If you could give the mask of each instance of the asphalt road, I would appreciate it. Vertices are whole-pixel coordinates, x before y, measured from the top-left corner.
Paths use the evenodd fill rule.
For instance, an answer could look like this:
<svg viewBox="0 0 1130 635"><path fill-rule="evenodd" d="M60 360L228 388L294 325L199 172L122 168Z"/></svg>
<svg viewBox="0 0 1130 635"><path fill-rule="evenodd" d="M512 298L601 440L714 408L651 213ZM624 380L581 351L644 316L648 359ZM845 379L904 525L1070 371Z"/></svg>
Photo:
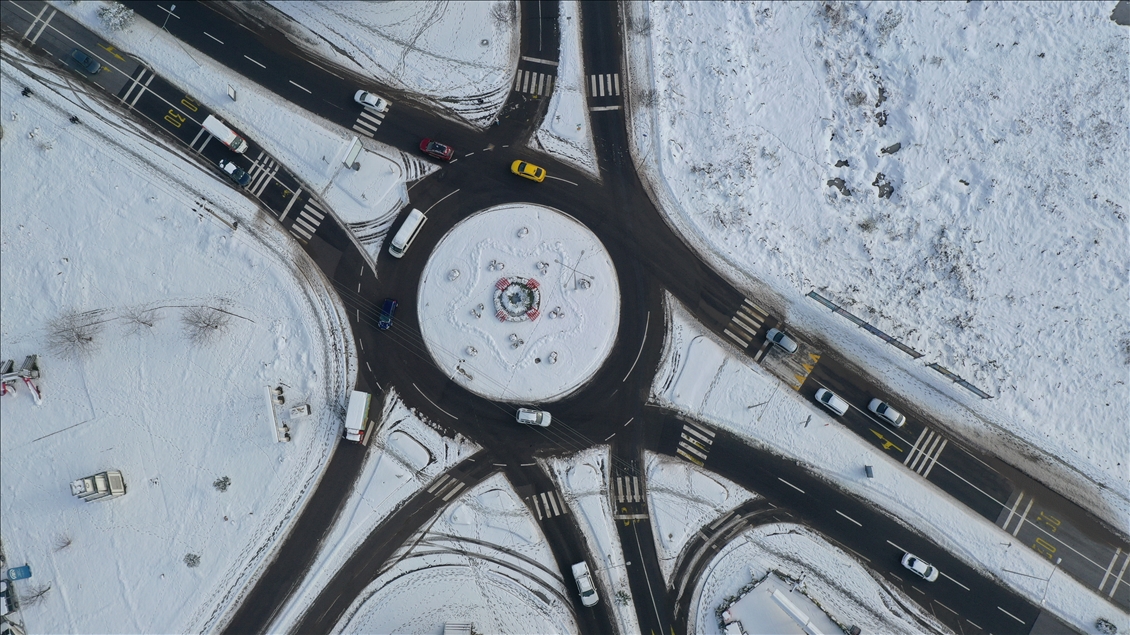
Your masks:
<svg viewBox="0 0 1130 635"><path fill-rule="evenodd" d="M298 180L250 139L251 150L236 158L256 179L247 190L291 232L333 282L349 308L364 363L358 388L380 393L395 385L402 398L431 419L478 442L518 490L536 495L554 490L551 478L533 463L534 456L569 452L607 442L614 448L612 478L639 478L644 448L675 455L684 422L646 407L647 392L662 343L663 290L671 293L707 327L767 368L789 362L766 350L764 332L779 323L765 308L779 303L774 298L750 299L710 268L665 223L644 190L630 158L623 107L628 88L620 66L623 25L614 3L582 3L582 46L601 181L523 147L540 120L547 100L519 80L496 126L477 131L427 103L308 57L242 5L184 2L170 15L167 4L131 2L138 15L294 104L355 131L366 113L351 100L357 87L375 90L394 102L390 112L364 134L410 153L425 135L457 147L456 160L411 188L411 206L428 210L429 220L405 259L377 258L378 277L329 214L312 228L305 210L319 205ZM619 330L611 356L590 384L553 406L554 426L544 431L514 426L511 407L468 394L434 366L423 348L413 299L427 254L448 228L475 210L515 200L543 204L568 212L598 234L613 261L623 293ZM1001 536L1063 561L1059 567L1124 608L1130 605L1130 587L1125 579L1111 580L1130 548L1125 538L1076 505L995 458L963 446L909 404L893 403L911 417L905 429L893 430L865 412L868 397L884 394L881 385L840 356L829 342L802 342L818 359L798 389L807 394L827 385L855 406L839 423L905 461L904 465L1002 528ZM926 607L944 622L996 632L1030 633L1041 612L896 522L816 478L810 468L790 464L717 431L704 466L761 494L781 510L848 548ZM191 96L41 2L0 2L5 35L75 73L68 52L78 45L102 60L105 70L87 81L119 100L124 111L177 140L208 169L232 154L199 129L206 110ZM268 569L227 627L228 632L263 632L304 575L360 467L363 448L341 443L318 489ZM615 507L633 595L640 626L650 632L683 632L679 589L662 585L645 503L629 502ZM303 630L328 630L358 588L376 578L385 562L377 556L401 545L443 504L421 494L380 527L303 617ZM555 3L523 2L519 13L522 57L517 72L539 73L537 86L547 86L559 50ZM589 553L571 516L540 521L568 589L568 565ZM906 581L896 559L901 548L913 550L951 576L930 585ZM584 632L611 632L608 597L595 610L573 605ZM545 165L552 177L540 185L513 178L506 168L517 157ZM394 329L380 332L373 325L381 298L394 296L402 302ZM450 473L471 483L490 475L485 461ZM753 325L741 339L731 335L739 318Z"/></svg>

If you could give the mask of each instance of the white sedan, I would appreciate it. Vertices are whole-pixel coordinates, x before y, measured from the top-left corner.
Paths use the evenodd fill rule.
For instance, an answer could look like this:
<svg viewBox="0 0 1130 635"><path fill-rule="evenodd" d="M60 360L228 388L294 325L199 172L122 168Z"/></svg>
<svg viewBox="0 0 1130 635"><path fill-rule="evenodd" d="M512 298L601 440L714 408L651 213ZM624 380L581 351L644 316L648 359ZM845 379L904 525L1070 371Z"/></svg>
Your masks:
<svg viewBox="0 0 1130 635"><path fill-rule="evenodd" d="M937 569L928 563L921 560L916 556L908 552L902 557L901 562L903 566L923 579L923 580L932 582L937 580L939 573Z"/></svg>
<svg viewBox="0 0 1130 635"><path fill-rule="evenodd" d="M388 102L384 99L372 93L362 90L358 90L355 94L354 98L357 103L372 109L380 113L387 111L389 106Z"/></svg>
<svg viewBox="0 0 1130 635"><path fill-rule="evenodd" d="M551 424L551 417L550 413L543 411L537 411L524 408L519 408L516 417L517 422L528 425L547 427Z"/></svg>

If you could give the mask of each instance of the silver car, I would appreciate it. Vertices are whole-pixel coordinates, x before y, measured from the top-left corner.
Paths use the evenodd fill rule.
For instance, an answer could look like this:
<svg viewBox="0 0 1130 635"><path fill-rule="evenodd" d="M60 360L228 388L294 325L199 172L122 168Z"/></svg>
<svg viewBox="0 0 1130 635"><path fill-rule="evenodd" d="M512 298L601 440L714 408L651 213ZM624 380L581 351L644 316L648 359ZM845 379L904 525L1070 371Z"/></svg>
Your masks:
<svg viewBox="0 0 1130 635"><path fill-rule="evenodd" d="M816 391L815 398L817 402L838 416L842 416L847 412L849 405L846 401L825 388L821 388Z"/></svg>
<svg viewBox="0 0 1130 635"><path fill-rule="evenodd" d="M766 335L766 339L786 352L790 354L795 353L798 348L797 343L791 338L783 332L775 328L770 328Z"/></svg>
<svg viewBox="0 0 1130 635"><path fill-rule="evenodd" d="M906 422L906 417L886 403L877 398L873 398L870 402L868 407L870 411L889 422L896 427L902 427Z"/></svg>
<svg viewBox="0 0 1130 635"><path fill-rule="evenodd" d="M547 427L551 424L551 417L550 413L543 411L539 411L523 408L519 408L516 417L517 422L528 425Z"/></svg>

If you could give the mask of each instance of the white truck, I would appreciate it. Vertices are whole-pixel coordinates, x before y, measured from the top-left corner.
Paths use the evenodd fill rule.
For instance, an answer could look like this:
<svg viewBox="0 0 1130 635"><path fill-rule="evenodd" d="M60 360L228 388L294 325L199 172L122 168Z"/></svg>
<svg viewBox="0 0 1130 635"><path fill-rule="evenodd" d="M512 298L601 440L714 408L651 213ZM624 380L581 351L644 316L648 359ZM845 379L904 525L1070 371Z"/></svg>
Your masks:
<svg viewBox="0 0 1130 635"><path fill-rule="evenodd" d="M247 149L247 142L242 138L237 135L223 122L212 115L208 115L203 123L203 128L214 137L234 152L241 154L245 153Z"/></svg>
<svg viewBox="0 0 1130 635"><path fill-rule="evenodd" d="M371 400L371 394L353 390L349 400L344 427L344 436L347 440L363 444L367 444L369 437L369 421L368 417Z"/></svg>

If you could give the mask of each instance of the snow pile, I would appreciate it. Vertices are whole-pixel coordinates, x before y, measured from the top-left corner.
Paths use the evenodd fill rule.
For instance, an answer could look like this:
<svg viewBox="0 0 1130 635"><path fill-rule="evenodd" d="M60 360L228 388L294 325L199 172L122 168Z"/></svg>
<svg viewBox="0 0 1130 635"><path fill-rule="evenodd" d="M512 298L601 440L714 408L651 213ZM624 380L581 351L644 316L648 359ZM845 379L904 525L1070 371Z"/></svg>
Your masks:
<svg viewBox="0 0 1130 635"><path fill-rule="evenodd" d="M216 112L221 119L237 128L262 147L297 177L330 207L329 211L344 225L353 231L362 250L374 258L397 213L409 200L404 180L419 177L437 169L427 162L366 138L360 139L365 148L356 160L362 169L355 171L343 163L353 144L354 132L297 107L178 40L176 46L170 43L171 36L147 21L140 20L126 30L110 32L103 28L97 17L98 1L58 5L60 10L142 60L165 79L182 88L195 100ZM227 93L228 86L238 90L238 101L231 100ZM341 106L361 111L361 107L350 100ZM204 119L186 111L190 118ZM248 159L264 160L249 154Z"/></svg>
<svg viewBox="0 0 1130 635"><path fill-rule="evenodd" d="M600 179L597 163L595 147L592 139L585 85L584 67L581 57L580 6L578 0L566 0L559 4L558 26L560 35L560 52L555 83L546 115L531 141L529 146L545 151L586 171L595 178Z"/></svg>
<svg viewBox="0 0 1130 635"><path fill-rule="evenodd" d="M670 584L678 558L687 544L703 526L745 502L758 497L734 483L688 462L645 451L648 506L661 569L666 581Z"/></svg>
<svg viewBox="0 0 1130 635"><path fill-rule="evenodd" d="M620 633L636 633L640 632L626 570L626 563L608 499L609 486L608 462L610 458L610 446L595 446L564 458L538 459L542 466L551 475L583 534L595 561L589 564L601 599L612 609Z"/></svg>
<svg viewBox="0 0 1130 635"><path fill-rule="evenodd" d="M871 501L877 508L929 538L972 567L1009 586L1032 603L1040 603L1053 568L1043 555L1029 548L1001 549L1001 529L904 467L897 458L883 452L831 419L828 412L791 390L780 390L781 382L765 375L759 366L746 366L744 357L733 357L680 305L668 296L670 320L662 361L652 387L652 401L742 437L751 444L797 462L814 475L863 500ZM1071 626L1086 633L1095 615L1109 614L1110 606L1090 588L1063 574L1053 579L1044 606ZM692 384L675 378L705 376L714 378L709 382ZM872 464L881 477L868 479L860 468ZM698 386L697 393L685 386Z"/></svg>
<svg viewBox="0 0 1130 635"><path fill-rule="evenodd" d="M418 293L417 306L423 339L435 363L468 391L496 400L530 402L560 399L586 383L600 367L614 344L619 320L619 288L614 265L597 237L573 218L554 209L527 204L509 204L478 212L459 222L438 242L425 267Z"/></svg>
<svg viewBox="0 0 1130 635"><path fill-rule="evenodd" d="M823 334L904 396L916 395L959 433L1035 474L1056 473L1054 485L1100 512L1114 505L1110 521L1124 527L1128 503L1125 458L1130 452L1123 416L1130 407L1125 368L1129 364L1127 182L1123 174L1130 161L1127 106L1130 33L1108 19L1113 3L670 3L632 4L629 24L643 25L651 39L633 45L633 82L646 82L649 63L657 92L634 95L634 143L670 219L716 266L784 315L794 329ZM814 289L927 355L916 363L803 296ZM934 360L998 398L984 402L923 365ZM1113 489L1098 500L1086 478ZM890 368L894 364L913 374L913 380Z"/></svg>
<svg viewBox="0 0 1130 635"><path fill-rule="evenodd" d="M482 128L495 118L508 97L519 52L518 5L509 1L416 3L404 2L361 3L323 2L302 3L271 1L270 5L294 21L273 20L278 28L291 32L292 43L345 68L366 74L389 86L430 99Z"/></svg>
<svg viewBox="0 0 1130 635"><path fill-rule="evenodd" d="M340 436L340 411L356 372L356 356L343 308L307 257L279 232L253 230L258 210L214 174L153 142L147 129L100 107L100 101L64 88L53 74L40 80L27 74L24 54L4 44L0 103L5 116L0 165L0 258L2 358L39 353L45 402L36 407L25 389L2 400L0 532L10 561L31 564L34 578L15 585L50 585L51 591L22 612L27 632L175 632L212 630L255 579L311 493ZM69 482L109 469L122 470L127 490L123 497L85 503L70 494ZM291 417L289 405L311 404L311 416ZM287 406L272 405L271 387L282 386ZM290 427L291 443L277 442L276 423ZM21 97L22 85L35 93Z"/></svg>
<svg viewBox="0 0 1130 635"><path fill-rule="evenodd" d="M375 633L440 632L445 622L471 623L477 633L577 633L568 591L540 529L503 474L495 474L457 498L427 528L394 556L392 564L357 598L334 629L334 633Z"/></svg>
<svg viewBox="0 0 1130 635"><path fill-rule="evenodd" d="M729 542L717 553L704 570L692 602L690 632L709 634L721 633L715 611L745 587L775 571L791 578L800 593L785 593L787 599L823 632L833 633L839 630L828 618L845 626L855 625L870 633L922 633L926 623L933 632L948 632L947 628L920 610L916 603L882 578L873 576L853 558L806 527L791 524L773 523L752 528ZM776 602L758 596L782 587L772 576L730 608L730 612L751 633L804 633ZM786 627L781 630L765 629L770 623ZM884 607L886 612L877 612L876 607ZM804 596L819 602L818 606Z"/></svg>
<svg viewBox="0 0 1130 635"><path fill-rule="evenodd" d="M443 436L418 418L400 399L395 391L391 390L380 418L371 417L379 427L373 432L363 468L336 522L329 530L322 542L322 547L304 580L270 628L270 632L291 632L306 609L363 542L383 521L406 501L442 474L480 449L476 444L459 435L453 438Z"/></svg>

